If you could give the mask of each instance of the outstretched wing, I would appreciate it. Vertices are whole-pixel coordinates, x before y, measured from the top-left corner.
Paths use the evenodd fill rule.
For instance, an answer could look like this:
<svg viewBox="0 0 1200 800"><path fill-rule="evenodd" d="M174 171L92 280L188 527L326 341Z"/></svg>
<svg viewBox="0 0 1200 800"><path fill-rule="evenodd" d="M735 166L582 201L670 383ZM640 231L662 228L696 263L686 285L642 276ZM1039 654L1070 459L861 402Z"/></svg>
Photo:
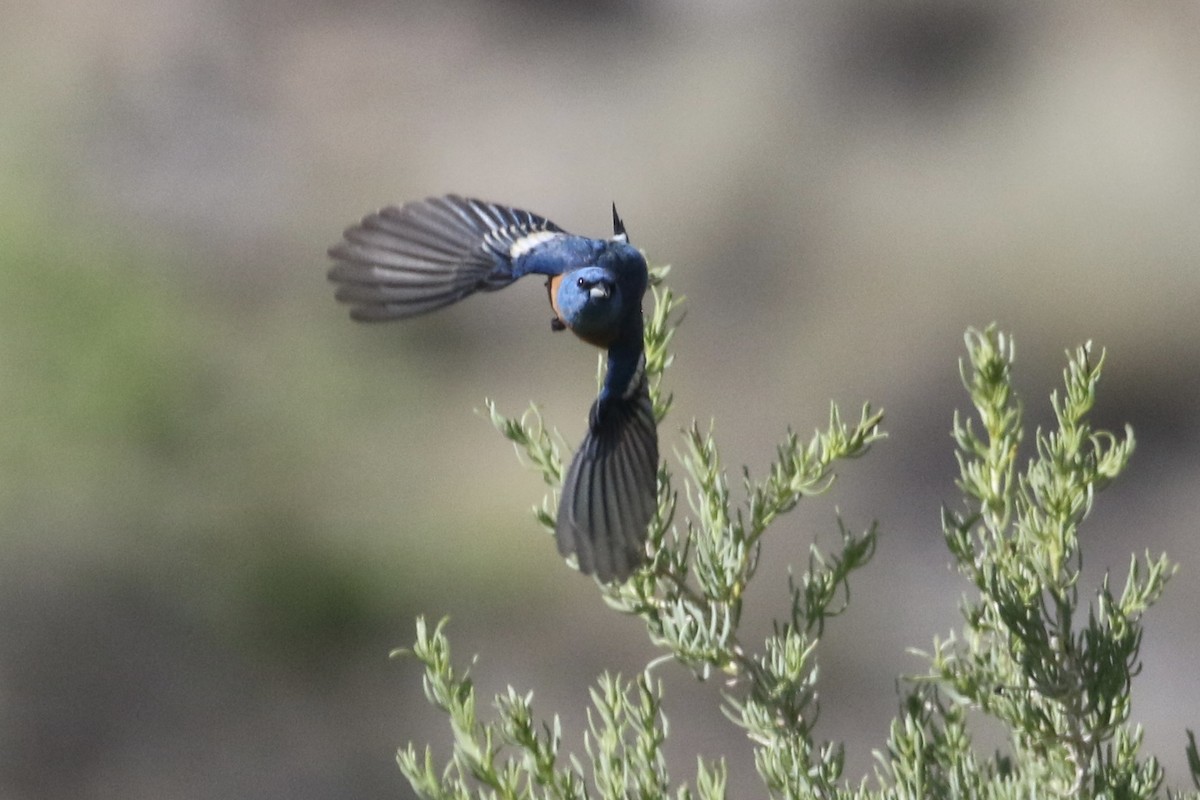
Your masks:
<svg viewBox="0 0 1200 800"><path fill-rule="evenodd" d="M336 299L352 305L351 316L359 321L382 321L409 317L447 306L475 292L499 289L514 281L513 261L547 240L567 235L551 221L526 211L454 195L449 195L386 208L371 214L345 231L343 239L327 251L335 263L327 277L338 285Z"/></svg>
<svg viewBox="0 0 1200 800"><path fill-rule="evenodd" d="M643 368L641 364L624 396L598 399L592 408L588 432L575 455L564 480L557 520L556 536L559 553L565 557L575 554L580 572L596 575L601 582L623 581L647 559L644 547L648 525L657 507L658 444L655 419Z"/></svg>

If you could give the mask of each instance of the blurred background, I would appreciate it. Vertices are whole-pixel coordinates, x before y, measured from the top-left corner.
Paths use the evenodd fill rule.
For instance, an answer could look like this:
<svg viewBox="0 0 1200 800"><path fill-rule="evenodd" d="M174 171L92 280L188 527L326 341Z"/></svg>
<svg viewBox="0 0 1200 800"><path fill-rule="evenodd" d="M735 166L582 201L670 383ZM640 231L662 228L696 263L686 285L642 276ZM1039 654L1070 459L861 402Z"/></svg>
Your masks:
<svg viewBox="0 0 1200 800"><path fill-rule="evenodd" d="M949 568L938 525L940 504L955 501L951 414L967 405L956 370L964 328L996 321L1017 339L1017 377L1030 424L1047 424L1066 349L1090 339L1109 350L1096 420L1135 428L1139 446L1129 475L1100 497L1085 533L1087 579L1123 582L1130 552L1165 551L1183 566L1149 619L1133 712L1175 786L1185 781L1184 726L1200 726L1200 688L1197 377L1200 354L1200 10L1189 1L1125 5L635 0L565 3L543 0L113 0L6 3L0 41L0 420L0 796L7 798L325 798L410 796L392 756L409 739L446 753L450 731L423 700L416 664L387 654L412 640L414 615L449 616L458 663L480 654L474 673L485 699L510 682L575 732L584 727L588 687L604 668L632 675L655 655L638 623L606 611L592 582L566 568L528 513L544 488L477 411L489 395L511 414L535 399L571 444L579 439L594 391L595 353L551 334L543 289L534 281L401 326L354 326L331 298L324 251L348 224L381 205L452 191L526 207L577 233L608 236L614 199L634 239L689 300L668 382L678 401L661 434L669 455L688 421L713 422L731 475L763 472L788 425L804 433L825 424L831 398L851 417L864 400L886 409L890 438L773 530L748 612L751 637L785 608L785 565L803 565L810 541L834 545L838 510L855 529L881 521L880 550L822 647L822 738L846 741L849 776L867 775L897 705L896 676L923 668L907 651L958 628L963 581ZM692 779L696 754L729 756L732 796L762 796L745 740L717 710L719 688L664 665L673 777Z"/></svg>

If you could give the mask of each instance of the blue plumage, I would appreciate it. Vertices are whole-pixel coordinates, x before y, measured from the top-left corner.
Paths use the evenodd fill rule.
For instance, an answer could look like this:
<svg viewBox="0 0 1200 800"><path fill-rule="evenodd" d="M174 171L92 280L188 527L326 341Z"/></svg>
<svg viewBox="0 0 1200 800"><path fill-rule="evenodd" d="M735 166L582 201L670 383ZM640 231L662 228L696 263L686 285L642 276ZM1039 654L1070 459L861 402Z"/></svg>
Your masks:
<svg viewBox="0 0 1200 800"><path fill-rule="evenodd" d="M594 574L603 582L624 581L645 559L646 528L655 511L658 458L656 427L644 370L642 299L648 285L647 261L631 244L613 207L614 236L606 240L572 235L546 219L526 211L452 195L381 209L345 231L343 240L328 250L334 262L328 277L338 285L336 298L351 305L351 317L364 322L408 318L454 303L475 292L497 290L528 274L544 275L554 316L553 330L571 329L580 339L608 350L608 366L603 384L589 414L588 430L564 478L556 528L557 547L564 557L575 555L581 573Z"/></svg>

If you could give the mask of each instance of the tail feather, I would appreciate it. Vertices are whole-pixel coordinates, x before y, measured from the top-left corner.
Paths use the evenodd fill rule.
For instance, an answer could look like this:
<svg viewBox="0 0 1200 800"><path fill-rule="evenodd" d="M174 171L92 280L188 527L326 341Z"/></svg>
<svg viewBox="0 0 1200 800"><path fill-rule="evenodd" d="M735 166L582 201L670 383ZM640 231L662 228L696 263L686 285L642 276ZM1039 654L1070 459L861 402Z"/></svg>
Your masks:
<svg viewBox="0 0 1200 800"><path fill-rule="evenodd" d="M340 285L336 298L352 305L352 318L368 321L397 319L419 315L453 303L475 292L499 289L515 280L510 253L512 244L533 232L560 232L556 225L529 212L451 195L379 210L345 231L343 240L328 250L334 264L327 276Z"/></svg>
<svg viewBox="0 0 1200 800"><path fill-rule="evenodd" d="M575 555L580 572L596 575L602 582L624 581L647 559L644 547L649 523L657 507L658 448L656 426L644 374L639 374L637 388L625 397L609 400L601 413L594 405L589 429L569 468L563 484L556 529L558 549L563 557Z"/></svg>

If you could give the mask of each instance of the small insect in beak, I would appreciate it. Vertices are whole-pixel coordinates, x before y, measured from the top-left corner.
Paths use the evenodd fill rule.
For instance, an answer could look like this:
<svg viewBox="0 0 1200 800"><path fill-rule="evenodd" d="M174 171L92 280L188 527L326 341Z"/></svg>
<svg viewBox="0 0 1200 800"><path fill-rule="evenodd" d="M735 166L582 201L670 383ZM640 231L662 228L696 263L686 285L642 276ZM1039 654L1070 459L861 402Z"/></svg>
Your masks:
<svg viewBox="0 0 1200 800"><path fill-rule="evenodd" d="M610 289L606 284L599 283L592 286L589 290L589 297L594 300L599 299L607 299L611 293Z"/></svg>

